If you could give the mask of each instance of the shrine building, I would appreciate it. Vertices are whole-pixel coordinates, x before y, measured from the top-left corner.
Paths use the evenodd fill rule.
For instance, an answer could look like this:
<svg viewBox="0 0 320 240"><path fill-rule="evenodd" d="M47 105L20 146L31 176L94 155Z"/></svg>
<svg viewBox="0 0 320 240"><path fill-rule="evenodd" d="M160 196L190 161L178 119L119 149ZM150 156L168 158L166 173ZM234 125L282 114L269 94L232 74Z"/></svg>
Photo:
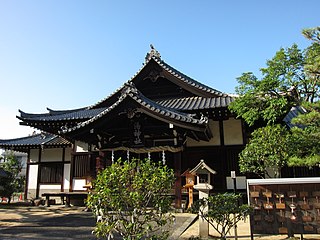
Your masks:
<svg viewBox="0 0 320 240"><path fill-rule="evenodd" d="M181 204L182 194L181 188L185 183L181 175L188 169L192 169L203 159L208 166L217 172L211 179L211 183L214 187L213 192L222 192L228 189L228 177L233 170L239 177L238 155L244 148L247 138L245 126L241 119L237 119L228 109L228 105L234 100L234 96L205 85L189 77L163 61L158 51L151 46L151 50L147 55L141 69L128 81L110 95L93 105L77 109L61 110L53 110L48 108L46 113L40 114L28 113L21 111L17 118L21 120L20 124L32 127L42 132L28 137L5 140L0 140L0 148L28 153L25 196L27 199L41 197L42 193L55 191L61 192L84 191L89 178L95 175L96 169L105 167L120 158L125 159L138 158L142 159L149 158L156 161L161 161L174 170L176 178L173 193L177 207Z"/></svg>

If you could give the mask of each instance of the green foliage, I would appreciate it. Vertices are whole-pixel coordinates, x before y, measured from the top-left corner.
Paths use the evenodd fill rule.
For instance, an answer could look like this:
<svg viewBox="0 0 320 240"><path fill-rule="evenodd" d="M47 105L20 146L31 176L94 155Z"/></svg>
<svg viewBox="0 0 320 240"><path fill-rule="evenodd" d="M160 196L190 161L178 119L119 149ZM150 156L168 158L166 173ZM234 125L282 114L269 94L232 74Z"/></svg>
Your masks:
<svg viewBox="0 0 320 240"><path fill-rule="evenodd" d="M270 129L259 129L255 131L250 142L240 155L240 167L242 172L252 172L256 173L262 177L267 173L266 168L271 166L280 169L288 161L289 166L318 166L320 163L319 157L320 149L320 130L319 126L320 120L320 107L319 103L320 95L320 45L319 37L320 27L303 30L303 34L309 39L313 41L311 45L302 51L295 44L288 48L281 48L272 59L267 61L266 67L260 69L261 78L259 79L252 73L244 73L238 78L239 86L235 89L239 96L230 106L230 110L243 119L250 126L258 127L262 124L271 126ZM278 137L279 141L277 146L277 140L267 133L272 131L271 130L273 125L282 123L283 118L293 106L302 106L307 109L306 114L298 116L293 123L300 127L298 128L287 129L287 134L284 129L281 130L274 126L274 134ZM266 137L262 134L267 134Z"/></svg>
<svg viewBox="0 0 320 240"><path fill-rule="evenodd" d="M306 103L303 105L307 111L305 114L301 114L293 120L293 123L301 127L295 127L291 129L291 134L289 143L290 157L287 164L290 166L304 166L311 167L316 166L318 167L320 163L320 126L320 102L314 103Z"/></svg>
<svg viewBox="0 0 320 240"><path fill-rule="evenodd" d="M320 43L320 26L312 28L307 28L302 30L302 33L306 38L311 40L317 43Z"/></svg>
<svg viewBox="0 0 320 240"><path fill-rule="evenodd" d="M169 212L171 205L171 198L167 195L172 188L174 177L173 171L160 163L156 164L148 159L142 160L135 159L122 162L120 158L118 161L99 173L96 180L93 183L94 191L88 197L87 206L92 209L97 219L97 224L94 231L97 237L112 237L114 233L119 233L125 239L140 239L144 237L150 239L165 239L168 233L167 226L174 218Z"/></svg>
<svg viewBox="0 0 320 240"><path fill-rule="evenodd" d="M10 153L3 158L4 162L0 166L8 173L7 177L0 178L0 184L3 188L4 189L0 189L0 196L8 198L8 202L10 203L13 193L22 191L23 190L24 182L24 177L19 176L20 171L21 173L22 167L22 163L15 157L13 152L8 152Z"/></svg>
<svg viewBox="0 0 320 240"><path fill-rule="evenodd" d="M197 201L193 205L192 210L195 212L199 212L201 217L205 219L220 235L221 239L226 239L226 237L229 232L239 221L243 220L251 213L252 209L249 205L245 204L239 204L241 198L241 194L227 193L219 193ZM205 212L204 209L208 209L208 212Z"/></svg>
<svg viewBox="0 0 320 240"><path fill-rule="evenodd" d="M293 45L289 48L281 48L272 59L267 61L266 67L260 69L262 78L258 79L253 73L244 73L237 79L239 84L236 88L236 93L240 96L230 105L230 109L240 117L241 117L251 126L260 119L269 124L273 124L282 119L282 118L292 106L299 104L303 101L313 102L319 98L320 74L320 45L315 43L302 52L297 45Z"/></svg>
<svg viewBox="0 0 320 240"><path fill-rule="evenodd" d="M290 157L288 163L289 166L297 166L318 167L320 163L320 101L319 103L320 94L319 90L320 86L320 27L314 27L316 28L304 29L302 32L305 37L313 41L312 45L305 50L305 62L304 68L308 81L304 83L309 92L305 92L304 100L301 105L306 109L306 114L301 114L292 121L299 126L291 129L292 134L290 140Z"/></svg>
<svg viewBox="0 0 320 240"><path fill-rule="evenodd" d="M305 80L301 82L301 89L303 89L302 96L303 101L310 102L312 103L319 100L320 94L319 90L320 86L320 44L318 43L313 43L312 45L308 47L305 51L304 66L304 71L306 76Z"/></svg>
<svg viewBox="0 0 320 240"><path fill-rule="evenodd" d="M246 147L240 154L239 166L242 173L253 172L263 178L267 176L270 177L270 171L272 168L275 170L274 175L279 177L280 170L286 163L288 156L287 142L289 136L287 130L279 124L274 125L268 125L268 126L256 129L252 134L252 137L250 141L246 146Z"/></svg>
<svg viewBox="0 0 320 240"><path fill-rule="evenodd" d="M303 53L298 49L297 45L293 45L292 47L287 49L281 48L272 59L267 61L267 67L260 70L263 78L259 79L252 73L243 73L242 76L237 79L239 84L236 88L236 92L239 96L230 106L230 110L242 118L251 126L255 124L259 119L269 124L274 124L286 114L289 109L299 101L299 99L292 90L294 89L298 90L301 79L306 79L303 70Z"/></svg>

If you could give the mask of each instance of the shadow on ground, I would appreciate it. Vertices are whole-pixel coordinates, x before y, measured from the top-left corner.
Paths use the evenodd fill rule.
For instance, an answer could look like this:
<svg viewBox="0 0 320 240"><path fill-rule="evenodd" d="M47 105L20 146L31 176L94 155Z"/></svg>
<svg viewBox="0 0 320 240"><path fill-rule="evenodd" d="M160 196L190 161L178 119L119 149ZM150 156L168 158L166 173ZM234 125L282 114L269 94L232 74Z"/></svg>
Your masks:
<svg viewBox="0 0 320 240"><path fill-rule="evenodd" d="M6 205L0 204L0 240L28 240L51 239L55 240L84 239L98 239L92 234L96 221L91 212L85 212L83 207L78 208L74 207L66 207L58 206L44 207L12 205ZM190 226L197 216L193 214L176 214L176 223L170 229L171 239L178 239L181 234ZM121 239L121 237L117 236L113 239Z"/></svg>

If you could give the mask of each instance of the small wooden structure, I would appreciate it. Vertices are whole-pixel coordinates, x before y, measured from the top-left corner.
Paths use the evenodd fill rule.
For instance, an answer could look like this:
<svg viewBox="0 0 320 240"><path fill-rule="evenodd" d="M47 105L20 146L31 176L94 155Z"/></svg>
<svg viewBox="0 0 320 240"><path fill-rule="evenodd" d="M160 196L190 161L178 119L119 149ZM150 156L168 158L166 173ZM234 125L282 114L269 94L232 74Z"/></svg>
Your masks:
<svg viewBox="0 0 320 240"><path fill-rule="evenodd" d="M186 189L187 189L188 193L188 204L187 208L190 208L192 206L193 202L193 187L195 183L195 174L190 172L190 171L188 168L181 176L187 177L186 178L186 184L182 187Z"/></svg>

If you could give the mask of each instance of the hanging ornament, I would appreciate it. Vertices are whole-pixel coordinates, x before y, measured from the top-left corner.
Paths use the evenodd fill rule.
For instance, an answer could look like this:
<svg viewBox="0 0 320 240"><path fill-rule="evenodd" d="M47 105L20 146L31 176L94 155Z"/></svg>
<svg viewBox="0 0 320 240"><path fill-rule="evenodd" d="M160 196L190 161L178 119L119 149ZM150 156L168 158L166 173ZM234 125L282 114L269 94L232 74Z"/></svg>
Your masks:
<svg viewBox="0 0 320 240"><path fill-rule="evenodd" d="M130 154L129 150L127 150L127 151L127 159L129 162Z"/></svg>
<svg viewBox="0 0 320 240"><path fill-rule="evenodd" d="M148 159L151 160L151 154L152 153L148 152Z"/></svg>
<svg viewBox="0 0 320 240"><path fill-rule="evenodd" d="M112 150L111 155L112 165L114 162L114 150Z"/></svg>
<svg viewBox="0 0 320 240"><path fill-rule="evenodd" d="M162 154L162 160L164 166L166 162L165 155L165 151L163 149Z"/></svg>

